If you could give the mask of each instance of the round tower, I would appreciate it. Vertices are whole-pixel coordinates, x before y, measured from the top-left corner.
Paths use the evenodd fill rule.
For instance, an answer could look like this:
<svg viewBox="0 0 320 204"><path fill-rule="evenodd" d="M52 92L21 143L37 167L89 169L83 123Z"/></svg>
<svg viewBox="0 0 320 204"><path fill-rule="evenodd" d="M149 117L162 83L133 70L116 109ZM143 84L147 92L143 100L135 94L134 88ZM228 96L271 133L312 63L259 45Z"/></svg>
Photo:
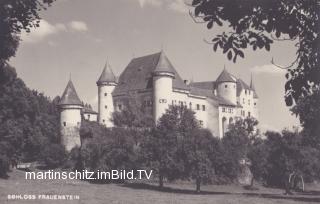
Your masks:
<svg viewBox="0 0 320 204"><path fill-rule="evenodd" d="M98 90L98 122L103 125L107 127L113 127L114 125L112 121L111 122L112 116L113 111L114 113L114 105L113 100L112 93L117 84L116 78L109 64L107 62L106 64L101 75L97 82Z"/></svg>
<svg viewBox="0 0 320 204"><path fill-rule="evenodd" d="M154 121L157 122L159 118L163 115L168 108L171 103L171 96L173 84L173 80L175 76L175 73L173 68L167 57L165 55L163 51L159 54L159 59L157 64L153 72L153 111Z"/></svg>
<svg viewBox="0 0 320 204"><path fill-rule="evenodd" d="M81 111L83 107L83 105L77 94L71 79L70 79L64 91L60 101L59 100L60 120L61 143L67 151L71 151L71 149L77 146L80 147L81 145L80 135L81 117Z"/></svg>
<svg viewBox="0 0 320 204"><path fill-rule="evenodd" d="M217 95L235 104L237 104L237 91L236 80L224 67L224 69L219 76L216 81L216 83Z"/></svg>

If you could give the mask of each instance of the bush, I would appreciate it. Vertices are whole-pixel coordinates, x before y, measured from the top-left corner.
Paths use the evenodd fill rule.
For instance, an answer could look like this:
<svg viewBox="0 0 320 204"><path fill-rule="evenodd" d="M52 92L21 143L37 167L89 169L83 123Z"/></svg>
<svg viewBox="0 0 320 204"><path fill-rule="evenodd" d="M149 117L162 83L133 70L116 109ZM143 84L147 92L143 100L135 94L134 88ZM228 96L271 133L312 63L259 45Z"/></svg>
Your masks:
<svg viewBox="0 0 320 204"><path fill-rule="evenodd" d="M9 158L5 155L0 155L0 178L4 178L7 177L7 172L9 171L10 161L9 163Z"/></svg>
<svg viewBox="0 0 320 204"><path fill-rule="evenodd" d="M66 159L67 155L67 154L64 147L62 145L58 144L49 144L49 145L45 147L41 154L41 159L45 164L47 168L55 168L62 164Z"/></svg>

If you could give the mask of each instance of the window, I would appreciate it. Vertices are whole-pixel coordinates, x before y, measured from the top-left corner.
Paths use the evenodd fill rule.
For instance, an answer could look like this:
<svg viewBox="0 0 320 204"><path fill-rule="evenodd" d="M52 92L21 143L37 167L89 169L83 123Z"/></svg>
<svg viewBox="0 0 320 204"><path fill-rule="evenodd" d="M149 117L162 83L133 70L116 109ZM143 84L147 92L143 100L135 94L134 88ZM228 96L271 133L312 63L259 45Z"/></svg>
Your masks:
<svg viewBox="0 0 320 204"><path fill-rule="evenodd" d="M203 122L204 121L200 120L199 121L200 126L203 126Z"/></svg>
<svg viewBox="0 0 320 204"><path fill-rule="evenodd" d="M256 103L253 104L256 106Z"/></svg>
<svg viewBox="0 0 320 204"><path fill-rule="evenodd" d="M77 122L78 127L80 124L80 122Z"/></svg>
<svg viewBox="0 0 320 204"><path fill-rule="evenodd" d="M107 105L105 105L105 109L107 109Z"/></svg>
<svg viewBox="0 0 320 204"><path fill-rule="evenodd" d="M105 123L105 120L103 118L103 123Z"/></svg>
<svg viewBox="0 0 320 204"><path fill-rule="evenodd" d="M202 105L202 110L205 111L206 109L205 110L205 105Z"/></svg>
<svg viewBox="0 0 320 204"><path fill-rule="evenodd" d="M248 105L250 105L250 100L248 100Z"/></svg>
<svg viewBox="0 0 320 204"><path fill-rule="evenodd" d="M197 104L197 110L200 110L200 106L201 105Z"/></svg>
<svg viewBox="0 0 320 204"><path fill-rule="evenodd" d="M251 117L251 113L249 111L248 113L248 117Z"/></svg>
<svg viewBox="0 0 320 204"><path fill-rule="evenodd" d="M245 99L243 97L243 104L245 104Z"/></svg>
<svg viewBox="0 0 320 204"><path fill-rule="evenodd" d="M189 108L192 109L192 103L190 102L189 104Z"/></svg>
<svg viewBox="0 0 320 204"><path fill-rule="evenodd" d="M225 88L229 87L227 86L229 85L225 85Z"/></svg>
<svg viewBox="0 0 320 204"><path fill-rule="evenodd" d="M63 126L66 126L66 122L63 122Z"/></svg>
<svg viewBox="0 0 320 204"><path fill-rule="evenodd" d="M225 112L225 108L222 108L222 112Z"/></svg>
<svg viewBox="0 0 320 204"><path fill-rule="evenodd" d="M88 118L90 121L90 116L92 115L88 114Z"/></svg>
<svg viewBox="0 0 320 204"><path fill-rule="evenodd" d="M245 90L245 94L247 95L247 90Z"/></svg>
<svg viewBox="0 0 320 204"><path fill-rule="evenodd" d="M230 108L228 110L230 114L232 111L232 109Z"/></svg>
<svg viewBox="0 0 320 204"><path fill-rule="evenodd" d="M104 93L104 96L107 96L107 93Z"/></svg>
<svg viewBox="0 0 320 204"><path fill-rule="evenodd" d="M120 110L122 110L122 105L120 103L118 106L119 111Z"/></svg>

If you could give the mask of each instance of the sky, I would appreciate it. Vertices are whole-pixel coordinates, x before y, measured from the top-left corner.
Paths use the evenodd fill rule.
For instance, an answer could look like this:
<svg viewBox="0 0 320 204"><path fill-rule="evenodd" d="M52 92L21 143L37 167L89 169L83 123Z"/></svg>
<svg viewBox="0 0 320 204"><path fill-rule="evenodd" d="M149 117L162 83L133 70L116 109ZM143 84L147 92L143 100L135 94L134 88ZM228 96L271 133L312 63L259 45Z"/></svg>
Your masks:
<svg viewBox="0 0 320 204"><path fill-rule="evenodd" d="M285 66L294 61L296 51L292 42L281 41L273 44L270 52L262 50L254 52L250 49L245 50L245 59L238 58L237 62L228 61L226 56L222 54L221 50L214 52L210 44L204 43L216 35L229 30L226 25L208 30L205 24L195 23L189 14L190 8L182 0L57 0L49 9L40 13L41 18L40 27L32 30L30 34L22 33L20 46L16 55L10 62L16 69L19 77L23 79L28 87L44 93L52 98L62 93L69 79L70 75L80 98L85 102L97 108L97 89L96 82L102 71L104 64L108 61L116 75L120 75L132 58L159 52L162 48L182 78L197 81L214 81L225 66L229 72L249 83L251 74L254 80L256 90L259 96L260 129L279 130L299 125L298 119L292 115L284 101L285 71L275 67L271 62L272 57L277 64Z"/></svg>

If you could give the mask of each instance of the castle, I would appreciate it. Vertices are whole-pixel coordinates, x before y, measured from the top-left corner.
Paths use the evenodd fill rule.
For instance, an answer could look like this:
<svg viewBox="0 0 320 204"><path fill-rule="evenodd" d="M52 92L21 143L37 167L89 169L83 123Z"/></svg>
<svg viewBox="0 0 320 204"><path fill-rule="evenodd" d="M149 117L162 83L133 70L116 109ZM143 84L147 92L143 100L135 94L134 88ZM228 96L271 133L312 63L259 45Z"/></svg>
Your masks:
<svg viewBox="0 0 320 204"><path fill-rule="evenodd" d="M237 118L253 117L258 119L258 96L256 92L251 78L250 86L246 84L243 80L232 75L224 68L215 81L195 82L189 83L181 78L163 51L145 56L132 59L118 79L117 79L108 63L105 66L102 73L97 82L98 90L98 112L93 111L90 105L84 106L77 94L74 85L70 79L59 103L62 141L67 150L71 150L72 148L81 144L79 133L82 117L87 120L96 121L107 127L113 127L111 116L114 111L120 111L124 109L130 94L135 94L140 101L144 108L152 114L154 121L158 120L170 105L183 105L193 110L201 126L210 130L214 136L223 137L229 125Z"/></svg>

